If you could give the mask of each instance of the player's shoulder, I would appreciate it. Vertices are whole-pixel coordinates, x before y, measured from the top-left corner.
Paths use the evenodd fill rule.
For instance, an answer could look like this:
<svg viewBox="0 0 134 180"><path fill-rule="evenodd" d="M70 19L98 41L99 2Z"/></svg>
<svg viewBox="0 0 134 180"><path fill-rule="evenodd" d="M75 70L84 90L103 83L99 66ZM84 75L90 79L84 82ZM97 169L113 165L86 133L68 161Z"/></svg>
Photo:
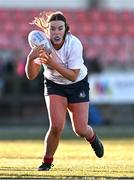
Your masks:
<svg viewBox="0 0 134 180"><path fill-rule="evenodd" d="M79 38L71 33L70 32L68 33L66 38L70 45L78 45L82 46L82 44Z"/></svg>

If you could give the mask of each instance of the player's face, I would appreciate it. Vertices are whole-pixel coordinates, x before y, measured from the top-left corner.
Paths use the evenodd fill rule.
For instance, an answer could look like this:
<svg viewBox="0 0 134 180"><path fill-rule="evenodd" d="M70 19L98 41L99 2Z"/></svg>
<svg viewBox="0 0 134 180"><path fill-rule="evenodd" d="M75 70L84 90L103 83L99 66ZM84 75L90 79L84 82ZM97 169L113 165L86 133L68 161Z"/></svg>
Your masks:
<svg viewBox="0 0 134 180"><path fill-rule="evenodd" d="M50 39L54 45L58 45L62 44L64 35L65 33L65 23L63 21L57 20L55 21L51 21L49 24L49 28L48 28Z"/></svg>

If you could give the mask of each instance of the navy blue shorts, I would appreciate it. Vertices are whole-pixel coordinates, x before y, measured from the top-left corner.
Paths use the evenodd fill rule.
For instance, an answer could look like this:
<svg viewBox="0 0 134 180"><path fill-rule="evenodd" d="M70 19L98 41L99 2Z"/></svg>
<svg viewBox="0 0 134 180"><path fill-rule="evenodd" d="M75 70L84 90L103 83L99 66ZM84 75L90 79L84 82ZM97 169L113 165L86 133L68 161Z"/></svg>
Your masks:
<svg viewBox="0 0 134 180"><path fill-rule="evenodd" d="M88 102L89 100L89 85L87 75L84 79L78 82L71 84L67 85L63 85L55 83L54 82L47 79L45 80L45 84L44 95L46 96L53 95L57 95L62 96L67 98L68 102L69 103L73 103Z"/></svg>

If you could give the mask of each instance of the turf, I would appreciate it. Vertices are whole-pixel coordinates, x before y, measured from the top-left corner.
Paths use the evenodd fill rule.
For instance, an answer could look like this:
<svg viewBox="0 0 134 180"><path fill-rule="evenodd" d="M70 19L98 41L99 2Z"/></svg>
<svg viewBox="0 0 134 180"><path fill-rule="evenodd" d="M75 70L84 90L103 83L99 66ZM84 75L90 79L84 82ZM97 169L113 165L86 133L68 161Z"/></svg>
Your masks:
<svg viewBox="0 0 134 180"><path fill-rule="evenodd" d="M100 159L95 156L93 151L88 143L81 139L77 138L73 140L61 140L57 151L55 155L54 166L51 171L45 172L41 172L37 171L37 168L40 164L42 160L43 148L43 140L12 140L0 141L0 178L9 178L7 179L16 178L23 178L27 179L32 178L32 179L36 178L45 179L134 179L134 138L120 139L112 138L114 139L102 139L105 147L105 156Z"/></svg>

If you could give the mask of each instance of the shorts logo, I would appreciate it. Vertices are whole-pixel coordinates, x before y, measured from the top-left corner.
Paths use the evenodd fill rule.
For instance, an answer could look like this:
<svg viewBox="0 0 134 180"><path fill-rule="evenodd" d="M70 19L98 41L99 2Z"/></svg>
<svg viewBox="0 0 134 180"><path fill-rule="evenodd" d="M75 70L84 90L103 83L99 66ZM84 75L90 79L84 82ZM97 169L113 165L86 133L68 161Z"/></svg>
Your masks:
<svg viewBox="0 0 134 180"><path fill-rule="evenodd" d="M80 91L79 97L81 98L85 98L86 96L86 94L83 90L81 93Z"/></svg>

